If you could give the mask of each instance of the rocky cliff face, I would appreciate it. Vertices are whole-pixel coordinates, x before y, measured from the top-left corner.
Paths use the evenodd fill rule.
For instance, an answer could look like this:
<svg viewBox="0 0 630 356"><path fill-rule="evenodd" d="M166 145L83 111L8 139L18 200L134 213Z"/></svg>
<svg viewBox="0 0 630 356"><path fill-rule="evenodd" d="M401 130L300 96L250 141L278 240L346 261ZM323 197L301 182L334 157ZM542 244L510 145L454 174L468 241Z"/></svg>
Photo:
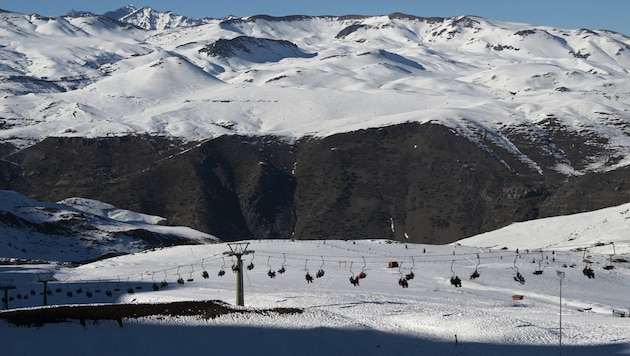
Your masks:
<svg viewBox="0 0 630 356"><path fill-rule="evenodd" d="M543 175L499 148L485 150L442 125L410 123L387 127L363 130L320 138L304 138L291 144L272 137L223 136L200 144L187 146L179 142L148 136L135 136L93 139L77 138L49 138L36 145L10 155L0 162L0 189L11 189L41 200L55 201L75 196L100 200L122 208L165 217L172 223L189 226L228 241L248 238L343 239L389 238L401 241L428 243L446 243L504 226L516 221L585 211L627 202L630 198L625 169L570 178L552 171ZM556 142L562 147L575 145L570 139ZM542 154L529 154L538 162L545 162Z"/></svg>

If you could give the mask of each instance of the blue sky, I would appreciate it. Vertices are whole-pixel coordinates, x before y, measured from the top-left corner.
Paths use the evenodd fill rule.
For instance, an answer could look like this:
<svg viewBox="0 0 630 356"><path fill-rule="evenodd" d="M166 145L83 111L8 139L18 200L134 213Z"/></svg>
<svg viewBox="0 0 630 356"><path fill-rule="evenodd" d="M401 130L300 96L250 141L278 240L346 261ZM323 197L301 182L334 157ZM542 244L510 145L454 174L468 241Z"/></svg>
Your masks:
<svg viewBox="0 0 630 356"><path fill-rule="evenodd" d="M160 11L172 11L179 14L194 17L209 17L220 18L228 15L243 16L265 14L277 16L290 15L345 15L349 14L370 15L379 15L398 12L427 17L437 16L444 17L463 15L476 15L492 19L526 23L572 29L582 28L614 30L630 36L630 0L433 0L389 0L335 1L325 0L311 1L289 0L178 0L146 0L142 2L127 0L104 1L100 0L0 0L0 9L30 14L35 13L43 15L64 15L71 9L86 10L98 14L119 8L130 3L137 7L148 6Z"/></svg>

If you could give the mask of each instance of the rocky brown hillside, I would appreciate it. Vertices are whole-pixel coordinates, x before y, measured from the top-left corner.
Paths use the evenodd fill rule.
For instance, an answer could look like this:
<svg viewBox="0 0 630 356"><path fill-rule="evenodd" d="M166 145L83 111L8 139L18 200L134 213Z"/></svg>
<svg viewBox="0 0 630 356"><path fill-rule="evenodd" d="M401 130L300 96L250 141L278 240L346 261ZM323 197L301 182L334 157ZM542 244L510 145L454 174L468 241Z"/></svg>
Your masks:
<svg viewBox="0 0 630 356"><path fill-rule="evenodd" d="M195 145L187 145L157 137L133 136L92 139L78 138L48 138L36 145L6 156L0 163L0 189L14 190L40 200L56 201L75 196L100 200L125 209L162 216L173 223L188 226L214 235L226 241L251 238L340 239L390 238L401 241L441 244L499 228L512 222L591 210L627 202L630 198L626 168L568 178L544 166L542 175L489 141L485 142L492 150L483 149L443 125L410 123L401 125L363 130L321 138L305 138L291 144L272 137L224 136ZM521 150L537 162L554 163L553 159L530 143L530 151L524 143ZM580 137L557 137L555 144L570 154L570 148L580 146ZM572 164L580 165L577 154Z"/></svg>

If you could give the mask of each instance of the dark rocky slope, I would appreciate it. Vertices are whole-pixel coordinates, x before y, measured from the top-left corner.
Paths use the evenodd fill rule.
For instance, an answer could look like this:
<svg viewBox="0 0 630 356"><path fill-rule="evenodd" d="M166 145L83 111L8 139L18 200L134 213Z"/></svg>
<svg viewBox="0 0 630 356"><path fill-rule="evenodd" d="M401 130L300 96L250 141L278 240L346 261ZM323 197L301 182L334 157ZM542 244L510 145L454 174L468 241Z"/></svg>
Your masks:
<svg viewBox="0 0 630 356"><path fill-rule="evenodd" d="M197 145L188 146L161 138L138 136L92 139L78 138L49 138L34 146L6 157L0 164L0 189L11 189L41 200L55 201L75 196L97 199L122 208L165 217L173 223L189 226L228 241L253 238L341 239L391 238L402 241L425 243L446 243L504 226L512 222L597 209L630 201L627 169L568 178L545 167L542 175L488 141L485 150L441 125L411 123L318 138L304 138L292 145L272 137L223 136ZM552 165L555 161L551 153L523 140L521 150L536 162ZM556 137L555 146L560 149L580 146L580 137ZM511 139L518 143L516 132Z"/></svg>

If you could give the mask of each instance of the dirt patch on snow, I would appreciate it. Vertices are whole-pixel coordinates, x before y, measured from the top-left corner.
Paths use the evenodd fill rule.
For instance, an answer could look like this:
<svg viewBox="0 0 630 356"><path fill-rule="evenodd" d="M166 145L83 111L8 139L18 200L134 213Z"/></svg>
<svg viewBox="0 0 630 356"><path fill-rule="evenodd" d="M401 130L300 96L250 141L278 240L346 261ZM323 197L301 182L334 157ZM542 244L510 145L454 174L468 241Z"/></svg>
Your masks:
<svg viewBox="0 0 630 356"><path fill-rule="evenodd" d="M24 326L39 327L45 324L68 322L72 320L79 320L82 325L88 320L92 321L113 320L118 321L121 326L124 319L138 318L150 316L198 316L203 319L213 319L222 315L235 313L240 314L252 313L265 315L276 314L301 314L303 309L293 308L254 309L238 308L220 301L186 301L180 302L149 304L116 304L57 306L30 309L7 311L0 313L0 318L18 326Z"/></svg>

